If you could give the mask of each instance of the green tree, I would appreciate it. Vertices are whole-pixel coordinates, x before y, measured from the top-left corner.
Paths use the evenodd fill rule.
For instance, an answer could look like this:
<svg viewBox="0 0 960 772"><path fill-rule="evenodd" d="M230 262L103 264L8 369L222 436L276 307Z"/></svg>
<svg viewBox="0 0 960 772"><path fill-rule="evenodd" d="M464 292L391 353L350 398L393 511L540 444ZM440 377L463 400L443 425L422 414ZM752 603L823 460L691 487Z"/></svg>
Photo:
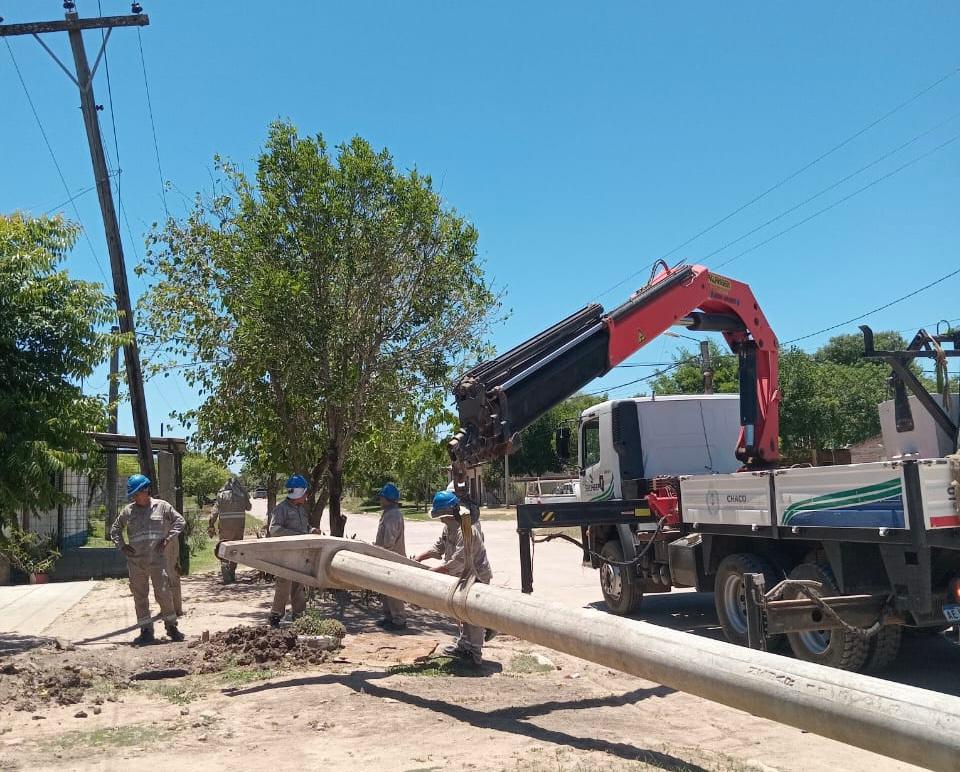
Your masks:
<svg viewBox="0 0 960 772"><path fill-rule="evenodd" d="M672 359L677 366L651 379L650 386L652 393L663 395L703 393L703 375L699 353L679 348ZM723 350L711 340L709 346L715 393L738 393L739 387L737 357L728 350Z"/></svg>
<svg viewBox="0 0 960 772"><path fill-rule="evenodd" d="M780 433L783 452L788 459L806 460L811 450L842 447L862 441L880 431L878 404L887 398L887 381L889 370L886 364L862 360L863 336L845 334L834 337L812 354L793 346L780 352L779 365L781 399L780 412ZM693 352L680 350L674 360L683 364L653 380L655 393L666 394L700 393L702 388L698 360ZM717 392L737 392L737 358L728 356L719 358L712 352L717 374ZM877 347L896 349L905 347L906 343L898 333L889 331L876 333Z"/></svg>
<svg viewBox="0 0 960 772"><path fill-rule="evenodd" d="M237 166L216 159L223 179L209 201L199 196L185 221L168 220L153 236L142 270L157 278L141 307L146 326L165 343L174 365L183 367L187 380L197 385L205 402L182 419L196 423L195 441L224 461L235 453L261 470L307 474L315 491L314 520L329 500L332 534L342 534L345 523L340 508L345 472L354 443L393 423L409 406L444 391L451 372L483 353L482 336L496 299L484 277L476 252L477 230L441 201L428 176L397 170L387 150L376 151L359 136L330 153L322 137L300 137L292 124L274 123L252 181Z"/></svg>
<svg viewBox="0 0 960 772"><path fill-rule="evenodd" d="M230 476L230 470L221 463L202 454L196 453L187 453L182 460L182 471L183 489L185 494L195 498L199 506L203 506L204 500L220 489Z"/></svg>
<svg viewBox="0 0 960 772"><path fill-rule="evenodd" d="M511 476L520 475L537 476L552 472L563 472L570 464L575 465L577 456L577 420L584 410L607 399L607 395L591 395L577 394L565 400L549 410L533 422L520 433L520 447L510 458L510 466ZM558 456L555 444L555 430L561 426L566 426L571 429L570 459L565 461ZM502 487L502 470L500 476Z"/></svg>
<svg viewBox="0 0 960 772"><path fill-rule="evenodd" d="M69 501L69 497L56 489L56 474L67 469L88 471L97 449L88 433L106 427L106 406L101 400L83 394L79 384L107 357L110 347L122 342L121 337L97 332L116 318L114 305L97 284L72 279L58 267L74 244L80 229L61 218L35 218L17 214L0 217L0 524L15 525L17 512L48 509Z"/></svg>
<svg viewBox="0 0 960 772"><path fill-rule="evenodd" d="M830 362L843 365L858 365L866 362L863 358L864 350L864 343L862 334L845 334L834 336L815 353L816 360L820 362ZM900 333L893 331L881 331L874 334L874 347L879 350L904 350L908 344Z"/></svg>

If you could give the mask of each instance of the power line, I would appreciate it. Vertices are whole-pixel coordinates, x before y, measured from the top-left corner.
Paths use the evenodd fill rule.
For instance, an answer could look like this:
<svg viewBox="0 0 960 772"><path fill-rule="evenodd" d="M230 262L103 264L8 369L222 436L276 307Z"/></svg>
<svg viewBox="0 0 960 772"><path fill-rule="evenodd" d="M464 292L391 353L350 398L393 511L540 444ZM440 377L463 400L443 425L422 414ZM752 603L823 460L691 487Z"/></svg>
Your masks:
<svg viewBox="0 0 960 772"><path fill-rule="evenodd" d="M165 213L169 218L169 210L167 206L165 180L161 166L159 148L150 92L142 44L142 39L139 28L137 28L138 44L146 95L149 117L151 122L153 141L158 172L161 184L161 197Z"/></svg>
<svg viewBox="0 0 960 772"><path fill-rule="evenodd" d="M99 271L107 286L110 286L110 282L85 227L62 170L54 152L40 117L18 64L9 41L5 36L4 41L15 70L44 142L54 165L77 220L79 226L84 236Z"/></svg>
<svg viewBox="0 0 960 772"><path fill-rule="evenodd" d="M960 111L941 122L878 157L869 163L850 173L835 182L785 210L736 238L700 258L699 262L704 262L714 256L784 217L852 179L860 174L894 155L960 117Z"/></svg>
<svg viewBox="0 0 960 772"><path fill-rule="evenodd" d="M879 124L908 106L949 79L960 73L960 65L951 70L917 92L906 100L900 103L798 169L772 185L762 192L712 223L665 254L660 259L665 259L759 201L831 155ZM600 298L634 278L642 274L656 264L655 260L597 295L595 299Z"/></svg>
<svg viewBox="0 0 960 772"><path fill-rule="evenodd" d="M838 323L784 342L783 345L787 345L816 336L817 335L834 330L860 320L875 313L879 312L910 298L959 274L960 274L960 267L949 273L909 293L859 315Z"/></svg>
<svg viewBox="0 0 960 772"><path fill-rule="evenodd" d="M726 266L743 256L763 246L801 226L871 188L924 159L930 156L960 139L960 132L942 143L910 160L859 188L762 241L755 244L741 252L715 266L716 269Z"/></svg>

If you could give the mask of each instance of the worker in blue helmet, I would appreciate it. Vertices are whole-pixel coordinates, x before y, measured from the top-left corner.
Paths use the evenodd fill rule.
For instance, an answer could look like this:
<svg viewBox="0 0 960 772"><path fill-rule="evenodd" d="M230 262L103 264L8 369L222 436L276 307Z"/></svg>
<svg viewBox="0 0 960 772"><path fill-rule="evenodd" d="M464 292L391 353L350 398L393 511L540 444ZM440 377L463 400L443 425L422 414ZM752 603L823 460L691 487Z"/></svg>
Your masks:
<svg viewBox="0 0 960 772"><path fill-rule="evenodd" d="M414 558L419 562L429 559L439 559L441 564L432 568L435 572L458 575L464 570L467 560L465 540L461 525L462 518L469 520L470 510L462 505L457 495L453 491L446 490L435 493L431 509L431 518L441 520L445 529L432 547ZM456 641L440 650L442 654L468 660L479 666L482 662L482 650L487 631L483 627L460 622L460 634ZM470 546L476 581L489 585L492 578L492 573L488 559L479 522L472 524L472 536Z"/></svg>
<svg viewBox="0 0 960 772"><path fill-rule="evenodd" d="M184 634L179 631L165 552L168 545L183 532L186 524L183 516L166 501L151 498L151 480L142 474L129 476L127 483L127 496L132 500L120 513L111 528L111 540L127 557L129 583L134 600L140 635L133 641L137 645L154 643L153 621L149 607L149 591L151 583L164 622L168 638L173 641L184 641ZM124 529L127 537L124 541Z"/></svg>
<svg viewBox="0 0 960 772"><path fill-rule="evenodd" d="M311 533L307 503L308 484L305 478L299 474L295 474L286 479L286 496L271 512L268 519L270 537L299 536ZM269 618L270 627L279 627L287 605L290 605L292 618L296 620L306 609L306 598L304 585L277 576L275 583L275 592Z"/></svg>
<svg viewBox="0 0 960 772"><path fill-rule="evenodd" d="M402 556L406 556L404 519L399 505L400 491L394 483L388 482L378 492L379 503L382 511L374 544ZM386 630L402 630L406 628L405 604L400 600L381 595L384 612L384 617L375 624Z"/></svg>

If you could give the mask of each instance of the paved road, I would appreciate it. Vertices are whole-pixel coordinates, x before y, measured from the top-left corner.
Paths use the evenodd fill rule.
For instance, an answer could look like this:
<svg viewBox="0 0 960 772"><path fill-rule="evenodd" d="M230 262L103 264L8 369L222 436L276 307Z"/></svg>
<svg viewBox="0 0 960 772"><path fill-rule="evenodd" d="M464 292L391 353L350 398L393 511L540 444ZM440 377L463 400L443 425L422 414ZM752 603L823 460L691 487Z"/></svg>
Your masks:
<svg viewBox="0 0 960 772"><path fill-rule="evenodd" d="M573 606L604 609L597 571L581 564L581 553L575 546L559 541L537 545L534 555L534 595ZM881 675L886 679L960 696L960 643L953 637L943 635L917 637L905 635L899 660ZM721 640L723 636L715 612L712 594L685 589L663 594L647 595L631 618ZM486 546L494 574L494 585L520 590L519 550L515 523L511 521L482 521ZM415 554L430 546L440 533L441 526L434 522L406 521L406 545L408 554ZM372 541L376 533L377 515L357 514L348 516L347 534L366 541ZM260 512L265 512L265 502L256 499L254 505L260 504Z"/></svg>

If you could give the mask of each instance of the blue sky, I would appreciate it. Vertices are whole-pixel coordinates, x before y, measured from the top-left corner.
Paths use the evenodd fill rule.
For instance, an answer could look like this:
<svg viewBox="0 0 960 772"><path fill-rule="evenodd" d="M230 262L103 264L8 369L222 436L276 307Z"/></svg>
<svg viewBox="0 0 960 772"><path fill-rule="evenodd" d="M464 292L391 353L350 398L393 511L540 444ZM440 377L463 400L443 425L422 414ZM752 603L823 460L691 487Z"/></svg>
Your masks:
<svg viewBox="0 0 960 772"><path fill-rule="evenodd" d="M332 144L358 134L392 151L398 165L431 174L447 202L478 225L482 258L513 314L493 335L501 351L548 326L636 271L642 274L598 299L610 308L645 281L647 265L948 74L954 74L818 163L668 258L696 261L923 133L919 139L829 192L705 261L714 267L960 134L959 5L951 3L504 3L387 2L231 4L146 1L152 24L141 31L163 175L173 185L165 200L173 215L185 212L185 198L209 185L213 153L226 155L250 169L272 118L289 118L305 133L322 132ZM780 339L786 341L865 312L960 268L960 145L957 140L719 270L751 284ZM108 48L120 160L125 248L131 270L143 248L142 234L165 211L135 29L117 29ZM47 211L67 199L4 45L0 45L0 210ZM75 87L31 37L9 41L73 196L93 183ZM955 317L960 275L865 320L877 329L907 329ZM93 247L81 240L67 264L76 277L103 280L93 252L109 274L96 195L90 191L75 201ZM172 377L147 384L153 432L161 420L183 433L168 411L196 402L184 382ZM6 23L61 17L61 3L55 0L4 2ZM117 168L104 67L95 84L111 166ZM682 341L662 337L634 357L635 362L662 362ZM612 387L653 371L641 367L616 370L590 388ZM101 0L103 13L128 13L130 3ZM46 40L69 62L67 39L63 34ZM81 16L97 15L97 2L78 0ZM106 372L98 372L87 387L105 390ZM130 288L136 296L146 285L131 273ZM90 59L100 34L86 33ZM802 341L810 349L827 340L825 334ZM123 408L120 431L130 430L129 409ZM631 385L612 393L623 397L638 390Z"/></svg>

